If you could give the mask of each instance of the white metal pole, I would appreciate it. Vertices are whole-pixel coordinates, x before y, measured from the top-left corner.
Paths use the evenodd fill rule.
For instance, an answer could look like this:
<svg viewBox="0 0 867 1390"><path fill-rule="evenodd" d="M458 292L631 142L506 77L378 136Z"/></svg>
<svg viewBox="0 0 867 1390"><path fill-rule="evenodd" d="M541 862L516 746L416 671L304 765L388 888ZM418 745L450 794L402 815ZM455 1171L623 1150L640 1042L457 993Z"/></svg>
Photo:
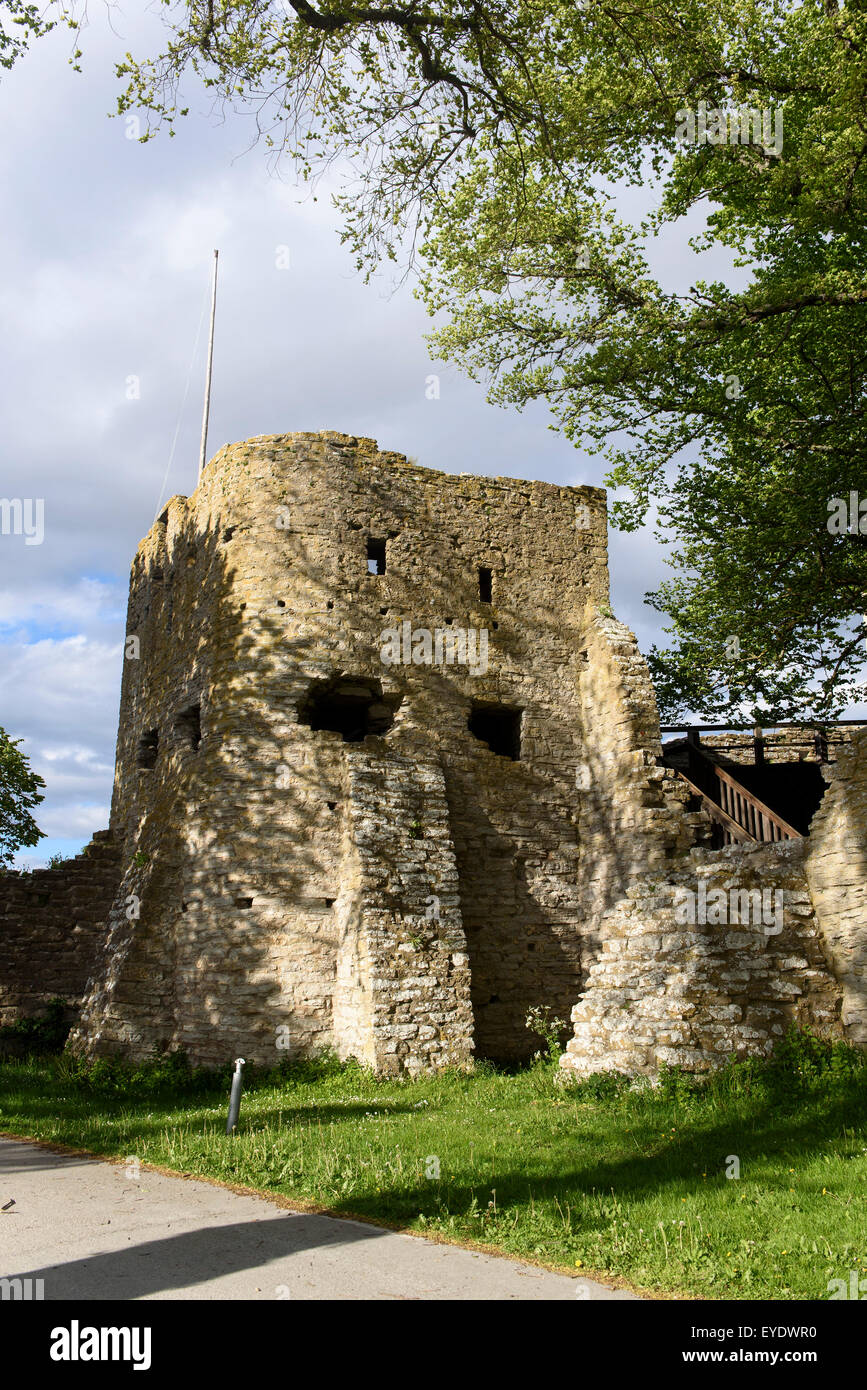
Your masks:
<svg viewBox="0 0 867 1390"><path fill-rule="evenodd" d="M218 257L218 250L214 249L214 256L210 324L205 390L198 478L200 479L206 462L206 457L213 356L217 279Z"/></svg>

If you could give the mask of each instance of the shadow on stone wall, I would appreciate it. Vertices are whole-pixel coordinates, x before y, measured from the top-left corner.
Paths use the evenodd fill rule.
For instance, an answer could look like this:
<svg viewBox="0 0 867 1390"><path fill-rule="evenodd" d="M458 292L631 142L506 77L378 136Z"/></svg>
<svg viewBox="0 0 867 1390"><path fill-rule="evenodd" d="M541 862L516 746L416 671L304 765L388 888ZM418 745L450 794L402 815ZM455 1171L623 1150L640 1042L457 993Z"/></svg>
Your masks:
<svg viewBox="0 0 867 1390"><path fill-rule="evenodd" d="M297 717L314 684L342 676L377 680L397 713L381 745L397 754L423 744L444 768L473 984L479 1052L504 1058L528 1057L539 1043L525 1028L526 1012L537 1003L565 1016L581 986L585 940L597 947L603 914L638 864L664 860L684 830L656 762L659 729L648 675L631 633L613 623L596 685L582 679L582 645L597 625L596 603L608 599L603 508L577 548L568 502L543 485L450 477L398 467L360 469L353 442L342 436L291 436L292 444L254 441L222 451L207 468L194 499L173 498L136 555L127 628L141 641L141 660L125 661L112 826L123 847L124 880L113 904L104 957L75 1045L92 1052L117 1050L138 1056L163 1045L185 1048L198 1063L221 1064L236 1054L267 1062L333 1045L333 995L342 935L358 917L334 912L350 864L353 829L344 743L339 733L305 727ZM489 631L490 665L486 671L383 665L379 633L406 620L431 630L454 625ZM518 763L492 753L467 728L473 699L522 708L524 753ZM387 539L389 562L383 575L365 574L364 542L369 535ZM478 564L493 574L493 603L480 602ZM200 710L201 745L190 746L191 708ZM589 768L590 785L578 784L581 765Z"/></svg>

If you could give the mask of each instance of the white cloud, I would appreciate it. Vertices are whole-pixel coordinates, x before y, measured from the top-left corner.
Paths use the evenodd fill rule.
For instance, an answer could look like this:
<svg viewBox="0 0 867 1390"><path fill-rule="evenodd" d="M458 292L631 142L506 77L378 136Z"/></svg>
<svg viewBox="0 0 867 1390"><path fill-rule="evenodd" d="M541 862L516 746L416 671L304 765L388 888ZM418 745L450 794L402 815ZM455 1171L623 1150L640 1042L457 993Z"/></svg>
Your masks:
<svg viewBox="0 0 867 1390"><path fill-rule="evenodd" d="M71 803L47 812L41 809L35 813L39 827L49 839L58 838L70 839L83 844L91 839L94 832L108 827L109 815L109 803L94 805ZM37 857L45 857L41 850L41 843L31 852Z"/></svg>
<svg viewBox="0 0 867 1390"><path fill-rule="evenodd" d="M119 605L120 593L119 586L84 576L67 587L38 583L24 593L6 592L0 591L0 627L34 623L54 626L67 625L80 626L122 618L127 597L123 594L123 607Z"/></svg>
<svg viewBox="0 0 867 1390"><path fill-rule="evenodd" d="M21 749L29 758L33 769L45 780L44 800L33 812L38 825L47 835L88 839L94 830L107 825L112 778L119 675L122 657L122 644L89 639L81 634L58 640L44 639L33 642L7 642L0 646L0 722L11 737L21 739Z"/></svg>

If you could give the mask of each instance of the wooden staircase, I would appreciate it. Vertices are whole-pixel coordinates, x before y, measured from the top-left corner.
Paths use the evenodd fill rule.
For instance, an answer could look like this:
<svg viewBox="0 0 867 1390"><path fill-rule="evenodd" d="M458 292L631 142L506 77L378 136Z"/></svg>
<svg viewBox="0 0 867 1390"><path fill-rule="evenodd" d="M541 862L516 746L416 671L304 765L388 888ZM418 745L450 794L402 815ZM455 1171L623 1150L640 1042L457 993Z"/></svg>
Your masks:
<svg viewBox="0 0 867 1390"><path fill-rule="evenodd" d="M688 758L686 770L679 766L673 768L686 783L714 826L713 848L734 843L771 842L802 839L803 835L734 777L730 770L722 767L703 752L696 741L690 740L688 744Z"/></svg>

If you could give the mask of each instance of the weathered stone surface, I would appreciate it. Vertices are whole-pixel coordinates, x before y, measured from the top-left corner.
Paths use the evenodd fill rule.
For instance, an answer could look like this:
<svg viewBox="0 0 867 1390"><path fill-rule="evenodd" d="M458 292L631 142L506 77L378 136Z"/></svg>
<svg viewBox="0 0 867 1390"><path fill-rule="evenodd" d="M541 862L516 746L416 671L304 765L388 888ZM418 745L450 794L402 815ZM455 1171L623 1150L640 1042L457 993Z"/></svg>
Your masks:
<svg viewBox="0 0 867 1390"><path fill-rule="evenodd" d="M818 923L831 965L843 988L842 1017L851 1040L867 1045L867 729L855 734L828 772L830 786L811 824L807 843L806 874Z"/></svg>
<svg viewBox="0 0 867 1390"><path fill-rule="evenodd" d="M521 1060L539 1046L524 1020L535 1004L575 1021L564 1068L578 1074L609 1067L644 1073L667 1061L704 1069L732 1052L767 1051L792 1016L840 1032L840 1005L851 1035L863 1036L865 783L852 742L816 823L807 865L815 917L798 845L709 852L709 824L674 771L662 766L656 696L633 634L609 614L604 493L600 489L436 473L352 436L326 433L261 436L219 451L191 498L174 497L138 549L132 568L110 839L98 838L83 867L0 878L0 1021L35 1011L55 992L82 1004L72 1044L85 1052L145 1056L154 1048L183 1047L196 1064L220 1064L237 1055L262 1064L332 1048L387 1073L469 1064L474 1056ZM714 888L783 890L785 925L771 936L734 913L724 924L685 926L677 915L676 890L702 879ZM801 757L785 738L767 756Z"/></svg>
<svg viewBox="0 0 867 1390"><path fill-rule="evenodd" d="M121 850L108 831L98 832L80 855L55 867L31 872L0 872L0 1027L41 1012L52 997L61 997L72 1006L78 1005L101 956L107 914L119 886Z"/></svg>
<svg viewBox="0 0 867 1390"><path fill-rule="evenodd" d="M730 1055L766 1054L793 1020L830 1036L842 1036L840 1017L842 991L827 962L812 910L807 906L802 841L760 846L730 846L718 851L696 848L659 878L632 885L629 894L606 915L607 948L591 966L585 990L572 1012L574 1035L560 1064L567 1076L578 1077L605 1070L652 1074L664 1063L698 1071L716 1067Z"/></svg>
<svg viewBox="0 0 867 1390"><path fill-rule="evenodd" d="M568 1017L608 907L641 866L693 841L673 776L658 767L658 720L649 676L631 633L608 616L605 495L598 489L435 473L378 450L372 441L327 433L258 438L224 449L211 461L192 499L174 498L139 549L132 570L128 632L140 641L140 659L125 661L112 820L130 866L110 914L104 968L87 1001L75 1044L91 1052L118 1050L138 1055L163 1044L184 1046L197 1062L305 1054L330 1046L388 1071L469 1061L473 1055L526 1058L539 1044L524 1026L529 1007L544 1003ZM486 632L487 663L384 664L382 634L406 623L416 630ZM377 683L368 717L378 727L359 743L310 724L311 702L330 680L361 694ZM467 728L474 706L520 711L520 759L501 756ZM385 542L385 573L368 573L368 543ZM479 567L492 571L492 602L481 601ZM202 743L192 747L193 708L197 709ZM142 905L135 919L125 906L132 897Z"/></svg>

